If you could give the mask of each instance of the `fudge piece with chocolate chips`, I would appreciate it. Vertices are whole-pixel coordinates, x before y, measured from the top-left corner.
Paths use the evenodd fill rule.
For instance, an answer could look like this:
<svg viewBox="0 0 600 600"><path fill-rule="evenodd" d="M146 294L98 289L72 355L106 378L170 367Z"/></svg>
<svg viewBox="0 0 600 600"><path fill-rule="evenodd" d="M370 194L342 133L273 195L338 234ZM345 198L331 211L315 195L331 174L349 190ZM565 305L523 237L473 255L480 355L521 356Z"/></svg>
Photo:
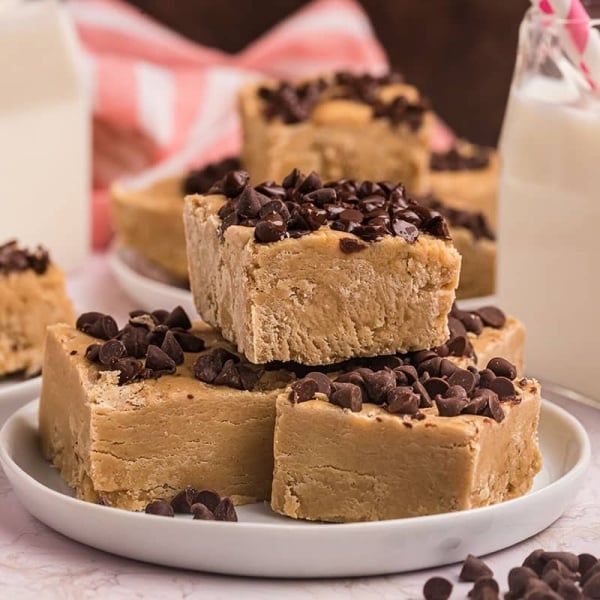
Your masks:
<svg viewBox="0 0 600 600"><path fill-rule="evenodd" d="M238 98L243 132L242 163L256 181L271 180L280 181L294 166L306 172L318 171L325 180L348 178L403 181L410 193L419 194L429 191L429 167L433 117L428 104L414 87L404 84L397 73L379 77L338 73L294 84L285 82L266 81L243 88Z"/></svg>
<svg viewBox="0 0 600 600"><path fill-rule="evenodd" d="M32 252L13 241L0 245L0 378L7 375L21 373L27 377L38 374L42 365L43 345L47 325L59 322L73 323L74 319L73 309L65 289L64 275L50 260L47 252L40 247Z"/></svg>
<svg viewBox="0 0 600 600"><path fill-rule="evenodd" d="M112 185L110 192L110 209L112 223L120 246L135 254L135 259L147 269L157 267L177 282L188 282L188 269L182 217L184 195L194 193L204 193L230 170L239 168L240 164L238 158L228 158L216 163L212 163L183 175L161 179L138 189L131 189L119 181ZM150 264L145 266L144 261Z"/></svg>
<svg viewBox="0 0 600 600"><path fill-rule="evenodd" d="M40 406L39 425L42 451L80 498L126 509L141 510L152 500L171 497L185 486L213 489L240 504L268 499L270 495L273 461L272 449L276 396L294 378L289 372L264 370L248 363L212 329L201 323L191 324L185 312L179 308L173 311L134 312L126 325L120 330L112 317L98 313L87 313L79 317L76 328L57 324L48 330Z"/></svg>
<svg viewBox="0 0 600 600"><path fill-rule="evenodd" d="M316 172L305 176L295 169L280 184L270 183L252 187L245 171L232 171L205 196L187 196L184 214L192 292L198 311L207 322L220 328L224 337L234 343L251 362L292 361L310 365L328 364L359 356L371 356L430 348L444 343L448 336L447 317L454 299L461 259L451 241L442 215L408 198L402 186L381 182L343 180L324 185Z"/></svg>
<svg viewBox="0 0 600 600"><path fill-rule="evenodd" d="M496 245L495 236L488 224L486 217L480 212L454 208L430 196L418 200L443 215L448 224L451 237L457 250L462 258L460 278L456 294L459 299L471 298L490 295L494 293L495 287L496 254Z"/></svg>
<svg viewBox="0 0 600 600"><path fill-rule="evenodd" d="M481 372L473 367L463 370L448 360L432 361L417 368L404 366L377 372L365 368L346 373L332 382L323 381L321 374L310 374L292 384L291 390L278 396L274 446L275 462L271 503L273 510L293 518L337 522L365 521L400 518L462 510L493 504L519 496L528 491L541 467L537 436L540 407L540 386L535 380L517 379L515 366L501 358L493 358Z"/></svg>
<svg viewBox="0 0 600 600"><path fill-rule="evenodd" d="M445 204L454 208L483 214L494 232L497 224L497 188L499 172L499 161L496 151L492 148L480 147L459 139L455 146L446 153L435 154L431 155L431 190L434 196L438 198Z"/></svg>

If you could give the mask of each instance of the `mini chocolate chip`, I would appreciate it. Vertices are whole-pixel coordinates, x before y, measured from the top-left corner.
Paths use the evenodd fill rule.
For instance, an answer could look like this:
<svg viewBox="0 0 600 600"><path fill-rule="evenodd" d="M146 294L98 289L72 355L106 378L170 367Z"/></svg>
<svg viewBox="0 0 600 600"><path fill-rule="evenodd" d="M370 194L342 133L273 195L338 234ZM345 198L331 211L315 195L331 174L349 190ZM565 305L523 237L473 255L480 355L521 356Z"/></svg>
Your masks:
<svg viewBox="0 0 600 600"><path fill-rule="evenodd" d="M452 583L446 579L441 577L432 577L425 582L423 589L423 595L426 600L446 600L450 597L453 587Z"/></svg>
<svg viewBox="0 0 600 600"><path fill-rule="evenodd" d="M214 512L221 500L220 495L216 492L212 490L206 489L198 490L194 496L192 504L201 503L205 505L210 511Z"/></svg>
<svg viewBox="0 0 600 600"><path fill-rule="evenodd" d="M475 385L475 378L471 372L467 370L462 369L458 369L448 378L448 382L449 386L453 386L458 385L462 387L468 394L472 391Z"/></svg>
<svg viewBox="0 0 600 600"><path fill-rule="evenodd" d="M444 379L437 377L431 377L423 384L429 395L432 398L439 394L439 395L443 395L445 393L449 386L448 382Z"/></svg>
<svg viewBox="0 0 600 600"><path fill-rule="evenodd" d="M461 319L451 316L448 317L448 326L450 334L450 338L452 339L456 337L463 336L467 336L467 330Z"/></svg>
<svg viewBox="0 0 600 600"><path fill-rule="evenodd" d="M170 312L164 309L158 309L153 311L152 312L151 314L154 319L155 323L155 324L159 325L164 323L169 316Z"/></svg>
<svg viewBox="0 0 600 600"><path fill-rule="evenodd" d="M182 349L180 345L172 332L168 331L165 335L163 342L160 348L164 352L174 361L176 365L183 364L184 360L184 354Z"/></svg>
<svg viewBox="0 0 600 600"><path fill-rule="evenodd" d="M176 372L176 362L167 354L157 346L149 344L146 357L145 367L154 371L163 372L168 374L172 374Z"/></svg>
<svg viewBox="0 0 600 600"><path fill-rule="evenodd" d="M506 317L503 311L496 307L492 306L486 306L474 311L483 321L484 325L495 328L502 328L506 321Z"/></svg>
<svg viewBox="0 0 600 600"><path fill-rule="evenodd" d="M544 549L536 549L529 554L523 561L522 566L528 567L534 571L540 577L547 560L544 559Z"/></svg>
<svg viewBox="0 0 600 600"><path fill-rule="evenodd" d="M195 494L198 493L196 489L188 486L173 497L170 503L172 508L175 513L179 513L188 514L191 512L191 506L193 503Z"/></svg>
<svg viewBox="0 0 600 600"><path fill-rule="evenodd" d="M85 357L92 362L99 362L99 353L101 348L103 344L95 343L90 345L86 349L85 353Z"/></svg>
<svg viewBox="0 0 600 600"><path fill-rule="evenodd" d="M509 592L515 597L520 597L524 594L528 584L531 579L537 579L537 573L527 566L520 566L512 568L509 572L508 577Z"/></svg>
<svg viewBox="0 0 600 600"><path fill-rule="evenodd" d="M579 558L576 554L569 552L553 551L555 552L546 552L542 555L544 560L550 561L554 560L558 561L564 565L572 572L577 572L579 569Z"/></svg>
<svg viewBox="0 0 600 600"><path fill-rule="evenodd" d="M237 514L232 500L228 496L220 500L219 504L215 507L214 511L215 520L220 521L237 522L238 520Z"/></svg>
<svg viewBox="0 0 600 600"><path fill-rule="evenodd" d="M586 598L595 599L600 598L600 574L596 574L590 578L586 581L582 588L583 593Z"/></svg>
<svg viewBox="0 0 600 600"><path fill-rule="evenodd" d="M547 573L551 571L557 571L561 577L566 578L573 580L577 579L578 575L572 570L562 561L555 558L549 558L548 555L549 553L544 552L543 559L548 561L545 565L542 572L542 576ZM556 553L561 555L564 553ZM574 563L570 560L571 564ZM576 559L576 555L573 555ZM568 558L565 560L569 560Z"/></svg>
<svg viewBox="0 0 600 600"><path fill-rule="evenodd" d="M468 404L468 400L464 397L456 396L452 396L445 398L438 395L434 399L439 415L446 417L451 417L459 415L464 408Z"/></svg>
<svg viewBox="0 0 600 600"><path fill-rule="evenodd" d="M177 306L171 311L162 324L163 324L170 328L178 328L186 330L190 329L192 325L190 320L186 312L181 306Z"/></svg>
<svg viewBox="0 0 600 600"><path fill-rule="evenodd" d="M498 600L499 596L499 586L496 580L489 576L480 576L475 582L473 587L468 594L471 600Z"/></svg>
<svg viewBox="0 0 600 600"><path fill-rule="evenodd" d="M240 381L242 390L251 391L256 387L265 370L263 366L246 363L239 363L236 367Z"/></svg>
<svg viewBox="0 0 600 600"><path fill-rule="evenodd" d="M111 316L96 312L89 312L81 315L77 320L76 325L77 329L91 336L102 339L108 340L114 337L118 334L118 327L116 322Z"/></svg>
<svg viewBox="0 0 600 600"><path fill-rule="evenodd" d="M175 515L173 509L169 503L163 500L154 500L146 505L145 509L145 513L154 515L172 517Z"/></svg>
<svg viewBox="0 0 600 600"><path fill-rule="evenodd" d="M184 352L190 352L195 353L200 352L205 349L205 344L204 340L196 335L191 333L176 331L172 333Z"/></svg>
<svg viewBox="0 0 600 600"><path fill-rule="evenodd" d="M436 355L435 357L431 358L420 363L417 368L419 374L423 374L425 372L429 373L430 377L436 377L440 375L440 370L442 359Z"/></svg>
<svg viewBox="0 0 600 600"><path fill-rule="evenodd" d="M459 385L453 385L448 387L448 389L441 395L445 398L457 397L460 398L467 399L467 393L463 387Z"/></svg>
<svg viewBox="0 0 600 600"><path fill-rule="evenodd" d="M583 553L578 555L579 562L578 565L578 570L582 576L599 561L594 555L587 553Z"/></svg>
<svg viewBox="0 0 600 600"><path fill-rule="evenodd" d="M511 380L505 377L497 377L490 383L490 389L497 393L500 399L503 400L511 398L515 398L515 388Z"/></svg>
<svg viewBox="0 0 600 600"><path fill-rule="evenodd" d="M250 176L245 170L235 170L229 172L223 177L222 184L222 190L224 195L230 198L233 198L239 195L249 182Z"/></svg>
<svg viewBox="0 0 600 600"><path fill-rule="evenodd" d="M223 348L218 347L203 355L198 356L192 367L194 377L199 380L206 383L212 383L222 370L224 365L227 360L240 361L237 356Z"/></svg>
<svg viewBox="0 0 600 600"><path fill-rule="evenodd" d="M126 347L121 341L115 340L109 340L100 347L98 355L98 360L104 365L112 365L120 358L124 357L127 353Z"/></svg>
<svg viewBox="0 0 600 600"><path fill-rule="evenodd" d="M304 379L313 380L317 385L317 392L325 395L329 396L331 392L331 381L329 377L323 373L314 371L307 374Z"/></svg>
<svg viewBox="0 0 600 600"><path fill-rule="evenodd" d="M119 385L123 385L132 381L141 376L143 371L143 365L141 361L133 357L127 357L127 356L117 360L111 367L111 370L115 370L119 371Z"/></svg>
<svg viewBox="0 0 600 600"><path fill-rule="evenodd" d="M498 397L495 393L493 396L488 396L487 401L487 406L485 410L484 408L483 414L491 417L497 422L501 422L505 417L504 413Z"/></svg>
<svg viewBox="0 0 600 600"><path fill-rule="evenodd" d="M321 179L315 171L311 171L308 176L306 176L300 185L297 189L300 194L306 194L314 191L323 187Z"/></svg>
<svg viewBox="0 0 600 600"><path fill-rule="evenodd" d="M305 197L316 205L322 207L326 204L335 202L337 194L335 190L331 188L321 188L310 192Z"/></svg>
<svg viewBox="0 0 600 600"><path fill-rule="evenodd" d="M385 408L389 413L396 414L408 414L410 415L418 413L421 398L415 393L411 387L400 386L388 390L386 396L386 403Z"/></svg>
<svg viewBox="0 0 600 600"><path fill-rule="evenodd" d="M263 243L268 243L277 241L282 239L285 237L286 227L285 223L279 213L272 212L265 216L256 224L254 236L256 241Z"/></svg>
<svg viewBox="0 0 600 600"><path fill-rule="evenodd" d="M447 359L443 359L440 363L440 377L448 377L461 368L451 361Z"/></svg>
<svg viewBox="0 0 600 600"><path fill-rule="evenodd" d="M364 373L363 378L369 401L376 404L380 404L384 402L387 392L396 388L396 377L395 373L389 370L383 370L371 373Z"/></svg>
<svg viewBox="0 0 600 600"><path fill-rule="evenodd" d="M415 242L419 235L419 231L417 227L413 224L400 218L393 218L391 221L391 226L392 230L396 236L401 238L405 240L406 242L411 243Z"/></svg>
<svg viewBox="0 0 600 600"><path fill-rule="evenodd" d="M486 410L488 406L488 398L482 395L478 395L470 399L467 405L462 409L461 414L483 414Z"/></svg>
<svg viewBox="0 0 600 600"><path fill-rule="evenodd" d="M492 383L496 377L494 373L489 369L484 369L479 372L480 378L479 387L484 388L491 388Z"/></svg>
<svg viewBox="0 0 600 600"><path fill-rule="evenodd" d="M457 336L447 342L448 348L452 356L464 356L469 354L471 344L470 343L466 336Z"/></svg>
<svg viewBox="0 0 600 600"><path fill-rule="evenodd" d="M315 394L319 391L319 384L312 378L304 378L299 380L298 380L292 384L289 399L294 404L311 400L315 398Z"/></svg>
<svg viewBox="0 0 600 600"><path fill-rule="evenodd" d="M271 200L268 197L256 191L253 187L247 186L241 193L238 198L237 211L240 217L247 218L253 218L258 217L261 207Z"/></svg>
<svg viewBox="0 0 600 600"><path fill-rule="evenodd" d="M507 360L500 357L496 357L491 359L488 363L486 368L491 370L495 375L501 377L505 377L511 380L515 380L517 373L515 366Z"/></svg>
<svg viewBox="0 0 600 600"><path fill-rule="evenodd" d="M600 563L597 563L591 567L583 574L582 573L581 582L582 585L589 579L597 574L600 574Z"/></svg>
<svg viewBox="0 0 600 600"><path fill-rule="evenodd" d="M235 361L231 359L225 361L224 365L219 373L215 378L213 382L214 385L221 385L236 389L242 389L242 381Z"/></svg>
<svg viewBox="0 0 600 600"><path fill-rule="evenodd" d="M404 365L393 368L393 370L397 377L400 373L406 375L407 383L412 383L417 382L419 378L417 369L412 365Z"/></svg>
<svg viewBox="0 0 600 600"><path fill-rule="evenodd" d="M149 344L148 337L149 337L148 330L144 327L127 324L119 334L119 339L125 346L127 354L136 358L144 358Z"/></svg>
<svg viewBox="0 0 600 600"><path fill-rule="evenodd" d="M471 554L468 554L464 562L458 578L462 581L473 582L477 580L478 578L486 576L493 577L493 571L486 563L479 558Z"/></svg>
<svg viewBox="0 0 600 600"><path fill-rule="evenodd" d="M465 312L465 313L461 320L467 331L479 335L482 333L484 326L483 322L480 316L473 312Z"/></svg>
<svg viewBox="0 0 600 600"><path fill-rule="evenodd" d="M190 509L190 512L194 514L193 519L196 520L215 520L215 516L213 512L207 507L202 503L198 502L193 504Z"/></svg>
<svg viewBox="0 0 600 600"><path fill-rule="evenodd" d="M415 393L420 396L419 408L428 408L433 406L432 400L430 395L427 390L421 382L417 380L412 384L412 388Z"/></svg>
<svg viewBox="0 0 600 600"><path fill-rule="evenodd" d="M332 393L330 397L330 402L343 408L349 409L353 412L360 412L362 408L362 391L360 386L351 383L334 382L332 386Z"/></svg>
<svg viewBox="0 0 600 600"><path fill-rule="evenodd" d="M359 252L368 248L369 246L353 238L344 237L339 240L339 245L340 249L343 253L348 254Z"/></svg>
<svg viewBox="0 0 600 600"><path fill-rule="evenodd" d="M563 600L579 600L583 598L582 592L577 586L574 582L567 580L560 581L556 590L557 594Z"/></svg>

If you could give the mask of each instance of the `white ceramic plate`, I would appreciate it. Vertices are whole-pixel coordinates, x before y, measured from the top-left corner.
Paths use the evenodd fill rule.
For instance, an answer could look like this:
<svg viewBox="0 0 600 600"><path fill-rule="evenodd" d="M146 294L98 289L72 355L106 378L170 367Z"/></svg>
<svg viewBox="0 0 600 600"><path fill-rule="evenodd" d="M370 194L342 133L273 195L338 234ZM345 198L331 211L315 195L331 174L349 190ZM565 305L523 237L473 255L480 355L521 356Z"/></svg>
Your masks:
<svg viewBox="0 0 600 600"><path fill-rule="evenodd" d="M0 381L0 426L18 409L33 399L39 396L41 384L41 376L37 376L29 379L20 379L12 377Z"/></svg>
<svg viewBox="0 0 600 600"><path fill-rule="evenodd" d="M458 307L462 310L476 310L482 307L487 306L494 305L498 306L498 302L496 296L491 295L489 296L484 296L480 297L457 300Z"/></svg>
<svg viewBox="0 0 600 600"><path fill-rule="evenodd" d="M355 524L324 524L295 521L273 514L265 503L238 507L239 523L193 521L186 515L174 519L130 512L84 502L73 498L71 491L39 453L37 429L37 400L12 415L0 433L0 461L18 497L29 512L52 528L78 541L121 556L168 566L228 574L268 577L293 577L297 578L359 576L400 572L443 565L463 560L467 553L482 555L510 546L539 532L557 519L572 500L590 462L590 445L586 432L576 419L559 407L544 401L540 426L540 441L544 462L543 471L537 476L533 490L523 497L490 507L425 517Z"/></svg>
<svg viewBox="0 0 600 600"><path fill-rule="evenodd" d="M187 289L162 281L152 276L150 271L142 273L131 267L127 260L125 252L114 244L108 254L108 258L111 269L123 290L142 309L151 311L160 308L171 309L180 304L191 318L197 318L197 312L194 305L191 292Z"/></svg>

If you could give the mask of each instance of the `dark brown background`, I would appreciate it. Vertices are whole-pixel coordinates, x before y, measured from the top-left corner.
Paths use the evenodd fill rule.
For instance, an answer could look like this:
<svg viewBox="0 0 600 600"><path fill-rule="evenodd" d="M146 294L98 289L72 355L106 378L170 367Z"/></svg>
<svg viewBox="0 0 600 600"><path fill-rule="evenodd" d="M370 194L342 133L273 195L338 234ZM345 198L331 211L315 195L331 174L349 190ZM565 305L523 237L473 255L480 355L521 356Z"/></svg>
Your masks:
<svg viewBox="0 0 600 600"><path fill-rule="evenodd" d="M488 0L361 0L388 55L393 66L404 73L407 80L419 86L432 101L437 111L459 134L479 143L495 144L499 133L516 51L518 25L529 3L525 0L510 0L499 2ZM237 0L129 0L144 11L193 40L231 52L238 51L294 10L306 3L302 0L256 0L252 2Z"/></svg>

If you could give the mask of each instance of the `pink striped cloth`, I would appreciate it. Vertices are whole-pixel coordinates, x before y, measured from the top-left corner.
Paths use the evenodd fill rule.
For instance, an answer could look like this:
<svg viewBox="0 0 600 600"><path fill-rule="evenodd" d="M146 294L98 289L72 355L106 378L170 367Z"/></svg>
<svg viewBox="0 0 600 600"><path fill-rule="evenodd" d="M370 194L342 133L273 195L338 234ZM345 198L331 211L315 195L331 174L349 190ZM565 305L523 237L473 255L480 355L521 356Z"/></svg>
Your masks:
<svg viewBox="0 0 600 600"><path fill-rule="evenodd" d="M359 4L353 0L316 0L289 17L240 53L232 55L193 43L118 0L80 0L68 4L86 54L92 88L94 115L116 125L137 129L151 138L156 146L155 164L136 181L150 180L240 152L240 127L236 112L236 90L244 83L264 77L295 78L337 69L383 73L388 67L386 56L376 39L369 21ZM98 189L94 195L94 238L98 246L107 239L106 194Z"/></svg>

